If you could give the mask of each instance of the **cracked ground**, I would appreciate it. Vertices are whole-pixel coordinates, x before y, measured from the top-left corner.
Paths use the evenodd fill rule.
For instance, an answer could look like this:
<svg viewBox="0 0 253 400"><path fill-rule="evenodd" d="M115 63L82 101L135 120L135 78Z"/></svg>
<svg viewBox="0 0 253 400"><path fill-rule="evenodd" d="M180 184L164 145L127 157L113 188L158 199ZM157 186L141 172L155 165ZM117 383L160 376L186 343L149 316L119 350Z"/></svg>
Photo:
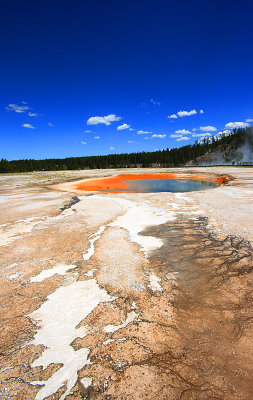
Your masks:
<svg viewBox="0 0 253 400"><path fill-rule="evenodd" d="M1 267L0 392L0 399L55 399L116 399L251 400L253 396L253 309L252 298L253 276L252 243L250 234L239 235L240 226L236 229L238 215L228 214L231 206L227 201L221 213L222 202L210 211L209 199L235 192L237 186L212 190L178 197L172 194L91 195L87 196L26 185L16 189L12 184L11 188L1 190L1 198L11 195L14 212L1 214ZM147 220L141 230L137 232L138 214L130 226L124 224L128 213L133 212L135 205ZM250 218L247 199L236 205ZM153 246L151 250L142 249L142 239ZM242 229L251 229L245 224Z"/></svg>

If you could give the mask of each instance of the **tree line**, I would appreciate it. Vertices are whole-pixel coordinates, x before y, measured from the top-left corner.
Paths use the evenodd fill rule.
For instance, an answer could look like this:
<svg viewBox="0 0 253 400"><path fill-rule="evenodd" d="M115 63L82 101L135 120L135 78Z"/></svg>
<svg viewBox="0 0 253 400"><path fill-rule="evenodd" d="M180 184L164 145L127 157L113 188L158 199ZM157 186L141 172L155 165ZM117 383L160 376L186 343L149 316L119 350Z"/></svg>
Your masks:
<svg viewBox="0 0 253 400"><path fill-rule="evenodd" d="M114 154L95 156L75 157L47 159L36 160L32 159L15 160L9 161L3 158L0 160L0 173L12 173L21 172L44 171L72 170L93 169L123 168L130 167L173 167L182 166L186 164L190 161L197 164L197 158L209 152L226 149L228 145L232 148L236 149L243 145L246 139L251 133L250 128L233 130L229 135L224 133L217 137L214 136L197 141L192 145L183 146L179 148L167 149L151 152L145 152Z"/></svg>

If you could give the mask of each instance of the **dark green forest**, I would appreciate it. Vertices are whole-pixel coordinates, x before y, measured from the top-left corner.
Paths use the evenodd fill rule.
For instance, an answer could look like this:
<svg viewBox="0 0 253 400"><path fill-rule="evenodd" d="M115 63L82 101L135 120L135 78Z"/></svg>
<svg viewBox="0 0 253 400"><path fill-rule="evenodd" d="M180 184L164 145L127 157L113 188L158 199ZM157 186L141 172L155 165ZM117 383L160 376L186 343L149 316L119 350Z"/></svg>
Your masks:
<svg viewBox="0 0 253 400"><path fill-rule="evenodd" d="M243 145L248 142L252 145L252 128L240 129L235 130L228 135L222 134L220 138L211 137L203 140L203 142L196 141L194 145L188 145L178 148L168 149L152 152L141 152L133 153L113 154L96 156L72 157L61 159L45 159L39 160L29 159L9 161L3 158L0 160L0 173L9 173L39 171L70 170L93 169L123 168L130 167L170 167L183 166L191 161L194 164L198 165L198 157L202 156L208 153L219 151L222 153L228 147L233 150L239 149Z"/></svg>

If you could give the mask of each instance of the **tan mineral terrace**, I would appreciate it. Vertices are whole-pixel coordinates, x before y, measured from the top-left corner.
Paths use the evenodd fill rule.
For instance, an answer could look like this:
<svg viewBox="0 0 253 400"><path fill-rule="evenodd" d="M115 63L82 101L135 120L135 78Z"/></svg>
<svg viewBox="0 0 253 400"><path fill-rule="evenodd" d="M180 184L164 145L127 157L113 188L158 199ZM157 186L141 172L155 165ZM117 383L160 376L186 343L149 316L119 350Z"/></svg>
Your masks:
<svg viewBox="0 0 253 400"><path fill-rule="evenodd" d="M37 400L117 399L122 400L148 399L169 400L253 400L253 264L252 256L253 230L253 169L238 167L196 167L192 168L97 170L4 174L0 175L0 283L1 287L0 372L0 399ZM188 193L107 193L78 190L77 187L93 187L93 180L109 177L114 183L117 175L167 173L190 177L198 176L214 181L222 177L227 182L216 187Z"/></svg>

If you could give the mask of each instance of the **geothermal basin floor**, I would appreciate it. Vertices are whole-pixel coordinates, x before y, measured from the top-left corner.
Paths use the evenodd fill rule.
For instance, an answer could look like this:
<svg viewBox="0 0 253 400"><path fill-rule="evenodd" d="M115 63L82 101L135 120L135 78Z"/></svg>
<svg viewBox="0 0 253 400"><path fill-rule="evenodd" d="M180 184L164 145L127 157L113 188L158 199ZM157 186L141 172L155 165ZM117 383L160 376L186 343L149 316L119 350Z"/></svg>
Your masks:
<svg viewBox="0 0 253 400"><path fill-rule="evenodd" d="M1 290L0 369L0 399L54 400L65 399L151 399L194 400L198 399L251 400L253 396L253 262L252 258L253 228L253 169L230 167L140 170L75 171L6 175L0 175L0 252L1 256L0 279ZM228 183L215 188L185 193L113 193L83 192L73 187L73 182L81 179L144 172L161 172L223 176L228 178Z"/></svg>

